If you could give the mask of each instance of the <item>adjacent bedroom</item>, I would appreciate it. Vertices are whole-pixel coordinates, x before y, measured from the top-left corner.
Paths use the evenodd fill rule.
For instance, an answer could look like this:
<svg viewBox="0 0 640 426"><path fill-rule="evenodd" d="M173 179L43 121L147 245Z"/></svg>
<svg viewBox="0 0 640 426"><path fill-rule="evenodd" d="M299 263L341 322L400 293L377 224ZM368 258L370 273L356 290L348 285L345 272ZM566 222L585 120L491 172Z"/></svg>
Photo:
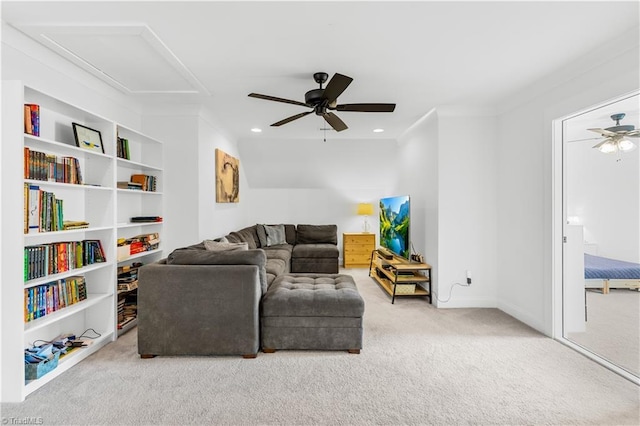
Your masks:
<svg viewBox="0 0 640 426"><path fill-rule="evenodd" d="M564 276L563 334L565 338L635 375L640 375L640 148L640 126L639 95L634 93L565 120L563 130L564 147L563 160L564 169L565 239L563 258Z"/></svg>

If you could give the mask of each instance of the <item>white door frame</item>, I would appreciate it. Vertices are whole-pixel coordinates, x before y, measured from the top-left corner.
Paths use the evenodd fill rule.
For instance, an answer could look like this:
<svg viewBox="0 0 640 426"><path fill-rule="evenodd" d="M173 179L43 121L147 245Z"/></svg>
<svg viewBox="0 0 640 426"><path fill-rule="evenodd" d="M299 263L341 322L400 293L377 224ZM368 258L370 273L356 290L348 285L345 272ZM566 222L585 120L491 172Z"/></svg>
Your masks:
<svg viewBox="0 0 640 426"><path fill-rule="evenodd" d="M552 125L552 234L552 337L562 343L636 384L640 386L640 378L608 360L565 338L563 332L563 239L566 234L565 229L567 212L565 195L566 189L566 181L564 177L566 158L566 147L563 139L565 122L570 119L619 101L629 97L638 95L640 91L637 90L626 94L562 117L553 120Z"/></svg>

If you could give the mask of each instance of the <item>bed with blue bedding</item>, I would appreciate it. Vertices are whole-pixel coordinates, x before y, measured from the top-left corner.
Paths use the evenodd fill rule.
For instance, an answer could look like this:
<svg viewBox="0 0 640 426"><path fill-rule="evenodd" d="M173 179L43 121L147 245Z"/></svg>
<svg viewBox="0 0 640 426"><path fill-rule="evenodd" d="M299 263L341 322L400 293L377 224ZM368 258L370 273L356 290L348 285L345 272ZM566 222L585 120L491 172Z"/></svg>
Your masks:
<svg viewBox="0 0 640 426"><path fill-rule="evenodd" d="M594 286L602 289L604 294L608 293L610 288L631 288L640 289L640 264L592 255L584 253L585 280L587 281L587 287L595 287L590 284L602 282L601 286L597 284Z"/></svg>

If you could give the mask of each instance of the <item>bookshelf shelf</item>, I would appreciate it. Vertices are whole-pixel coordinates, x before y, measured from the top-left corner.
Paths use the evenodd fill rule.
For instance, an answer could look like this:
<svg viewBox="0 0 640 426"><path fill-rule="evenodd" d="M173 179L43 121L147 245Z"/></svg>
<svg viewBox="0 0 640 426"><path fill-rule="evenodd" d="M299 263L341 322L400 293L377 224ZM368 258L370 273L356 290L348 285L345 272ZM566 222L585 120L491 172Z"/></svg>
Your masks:
<svg viewBox="0 0 640 426"><path fill-rule="evenodd" d="M145 229L162 235L163 223L123 224L135 216L161 216L163 212L163 144L128 127L16 81L3 81L1 140L13 142L0 144L0 165L3 171L0 253L2 261L0 295L0 321L3 342L13 342L2 346L0 356L1 402L21 402L32 392L50 382L83 359L117 338L119 329L117 319L117 268L137 261L152 262L162 257L162 247L132 256L124 261L117 261L117 241L121 238L131 238ZM107 261L25 281L25 246L99 239ZM89 347L76 350L61 359L57 367L37 380L25 382L24 349L39 341L48 341L64 333L79 335L90 329L95 330L102 335ZM39 318L25 322L25 290L73 276L83 276L88 298ZM37 223L44 214L29 214L34 208L46 213L42 201L28 205L29 198L43 200L44 190L63 202L55 205L63 210L47 213L55 220L89 222L88 228L25 233L25 221L36 218L35 230L48 228ZM93 150L76 147L72 122L100 131L103 149ZM117 189L117 182L130 179L132 174L144 174L155 176L157 192L129 191ZM57 182L30 178L45 175L48 170L64 173L65 180L72 181L79 171L83 184ZM118 138L128 138L131 159L118 158ZM39 105L39 114L25 117L25 104ZM26 128L37 123L39 135L27 134ZM42 192L29 190L28 185L38 186ZM41 257L37 265L44 265ZM24 199L25 203L14 201Z"/></svg>
<svg viewBox="0 0 640 426"><path fill-rule="evenodd" d="M67 355L61 358L57 367L49 373L38 379L26 381L24 387L27 394L31 393L58 377L58 376L71 368L75 365L95 352L114 339L114 335L112 331L107 333L103 333L99 338L95 339L91 345L85 348L79 348Z"/></svg>
<svg viewBox="0 0 640 426"><path fill-rule="evenodd" d="M129 160L118 158L118 167L128 168L135 170L143 170L149 172L158 171L162 171L162 168L149 165Z"/></svg>
<svg viewBox="0 0 640 426"><path fill-rule="evenodd" d="M86 184L76 184L50 181L33 179L25 179L24 182L38 186L55 188L59 188L85 190L109 191L113 188L96 185Z"/></svg>
<svg viewBox="0 0 640 426"><path fill-rule="evenodd" d="M74 239L78 238L77 235L102 231L109 230L113 227L100 226L102 227L91 227L84 228L65 230L60 231L38 232L24 234L25 241L28 240L34 239L34 240L44 236L48 238L51 238L59 236L69 237L69 239Z"/></svg>
<svg viewBox="0 0 640 426"><path fill-rule="evenodd" d="M147 191L131 189L117 189L118 193L121 194L132 194L150 196L162 196L163 194L162 192L154 191Z"/></svg>
<svg viewBox="0 0 640 426"><path fill-rule="evenodd" d="M74 269L60 273L48 275L39 278L26 281L24 288L32 287L65 278L72 276L81 275L85 274L89 272L104 268L108 268L113 266L113 262L104 262L102 263L96 263L89 265L85 266L81 268Z"/></svg>
<svg viewBox="0 0 640 426"><path fill-rule="evenodd" d="M118 229L130 228L139 227L155 226L162 225L163 222L140 222L136 223L128 222L126 223L120 223L117 225Z"/></svg>
<svg viewBox="0 0 640 426"><path fill-rule="evenodd" d="M32 135L24 133L23 135L25 142L25 146L35 149L48 150L54 151L60 155L65 155L89 158L87 157L103 158L110 161L111 160L111 156L101 153L83 149L71 144Z"/></svg>
<svg viewBox="0 0 640 426"><path fill-rule="evenodd" d="M81 301L66 307L58 311L49 314L37 319L27 322L24 327L26 333L31 333L75 314L84 311L97 304L105 300L113 297L113 294L88 294L86 300Z"/></svg>

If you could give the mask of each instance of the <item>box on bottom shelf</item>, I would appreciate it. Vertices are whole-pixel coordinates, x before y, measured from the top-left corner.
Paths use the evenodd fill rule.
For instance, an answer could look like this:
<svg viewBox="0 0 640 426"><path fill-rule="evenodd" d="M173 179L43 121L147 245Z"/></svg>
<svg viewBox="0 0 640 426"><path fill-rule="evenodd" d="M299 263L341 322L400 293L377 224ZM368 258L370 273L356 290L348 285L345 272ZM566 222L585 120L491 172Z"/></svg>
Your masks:
<svg viewBox="0 0 640 426"><path fill-rule="evenodd" d="M59 362L60 352L56 352L51 359L44 360L36 364L25 364L25 380L33 380L38 379L50 372L56 368Z"/></svg>
<svg viewBox="0 0 640 426"><path fill-rule="evenodd" d="M414 294L415 292L416 284L396 284L395 287L395 293L396 295L401 294Z"/></svg>

